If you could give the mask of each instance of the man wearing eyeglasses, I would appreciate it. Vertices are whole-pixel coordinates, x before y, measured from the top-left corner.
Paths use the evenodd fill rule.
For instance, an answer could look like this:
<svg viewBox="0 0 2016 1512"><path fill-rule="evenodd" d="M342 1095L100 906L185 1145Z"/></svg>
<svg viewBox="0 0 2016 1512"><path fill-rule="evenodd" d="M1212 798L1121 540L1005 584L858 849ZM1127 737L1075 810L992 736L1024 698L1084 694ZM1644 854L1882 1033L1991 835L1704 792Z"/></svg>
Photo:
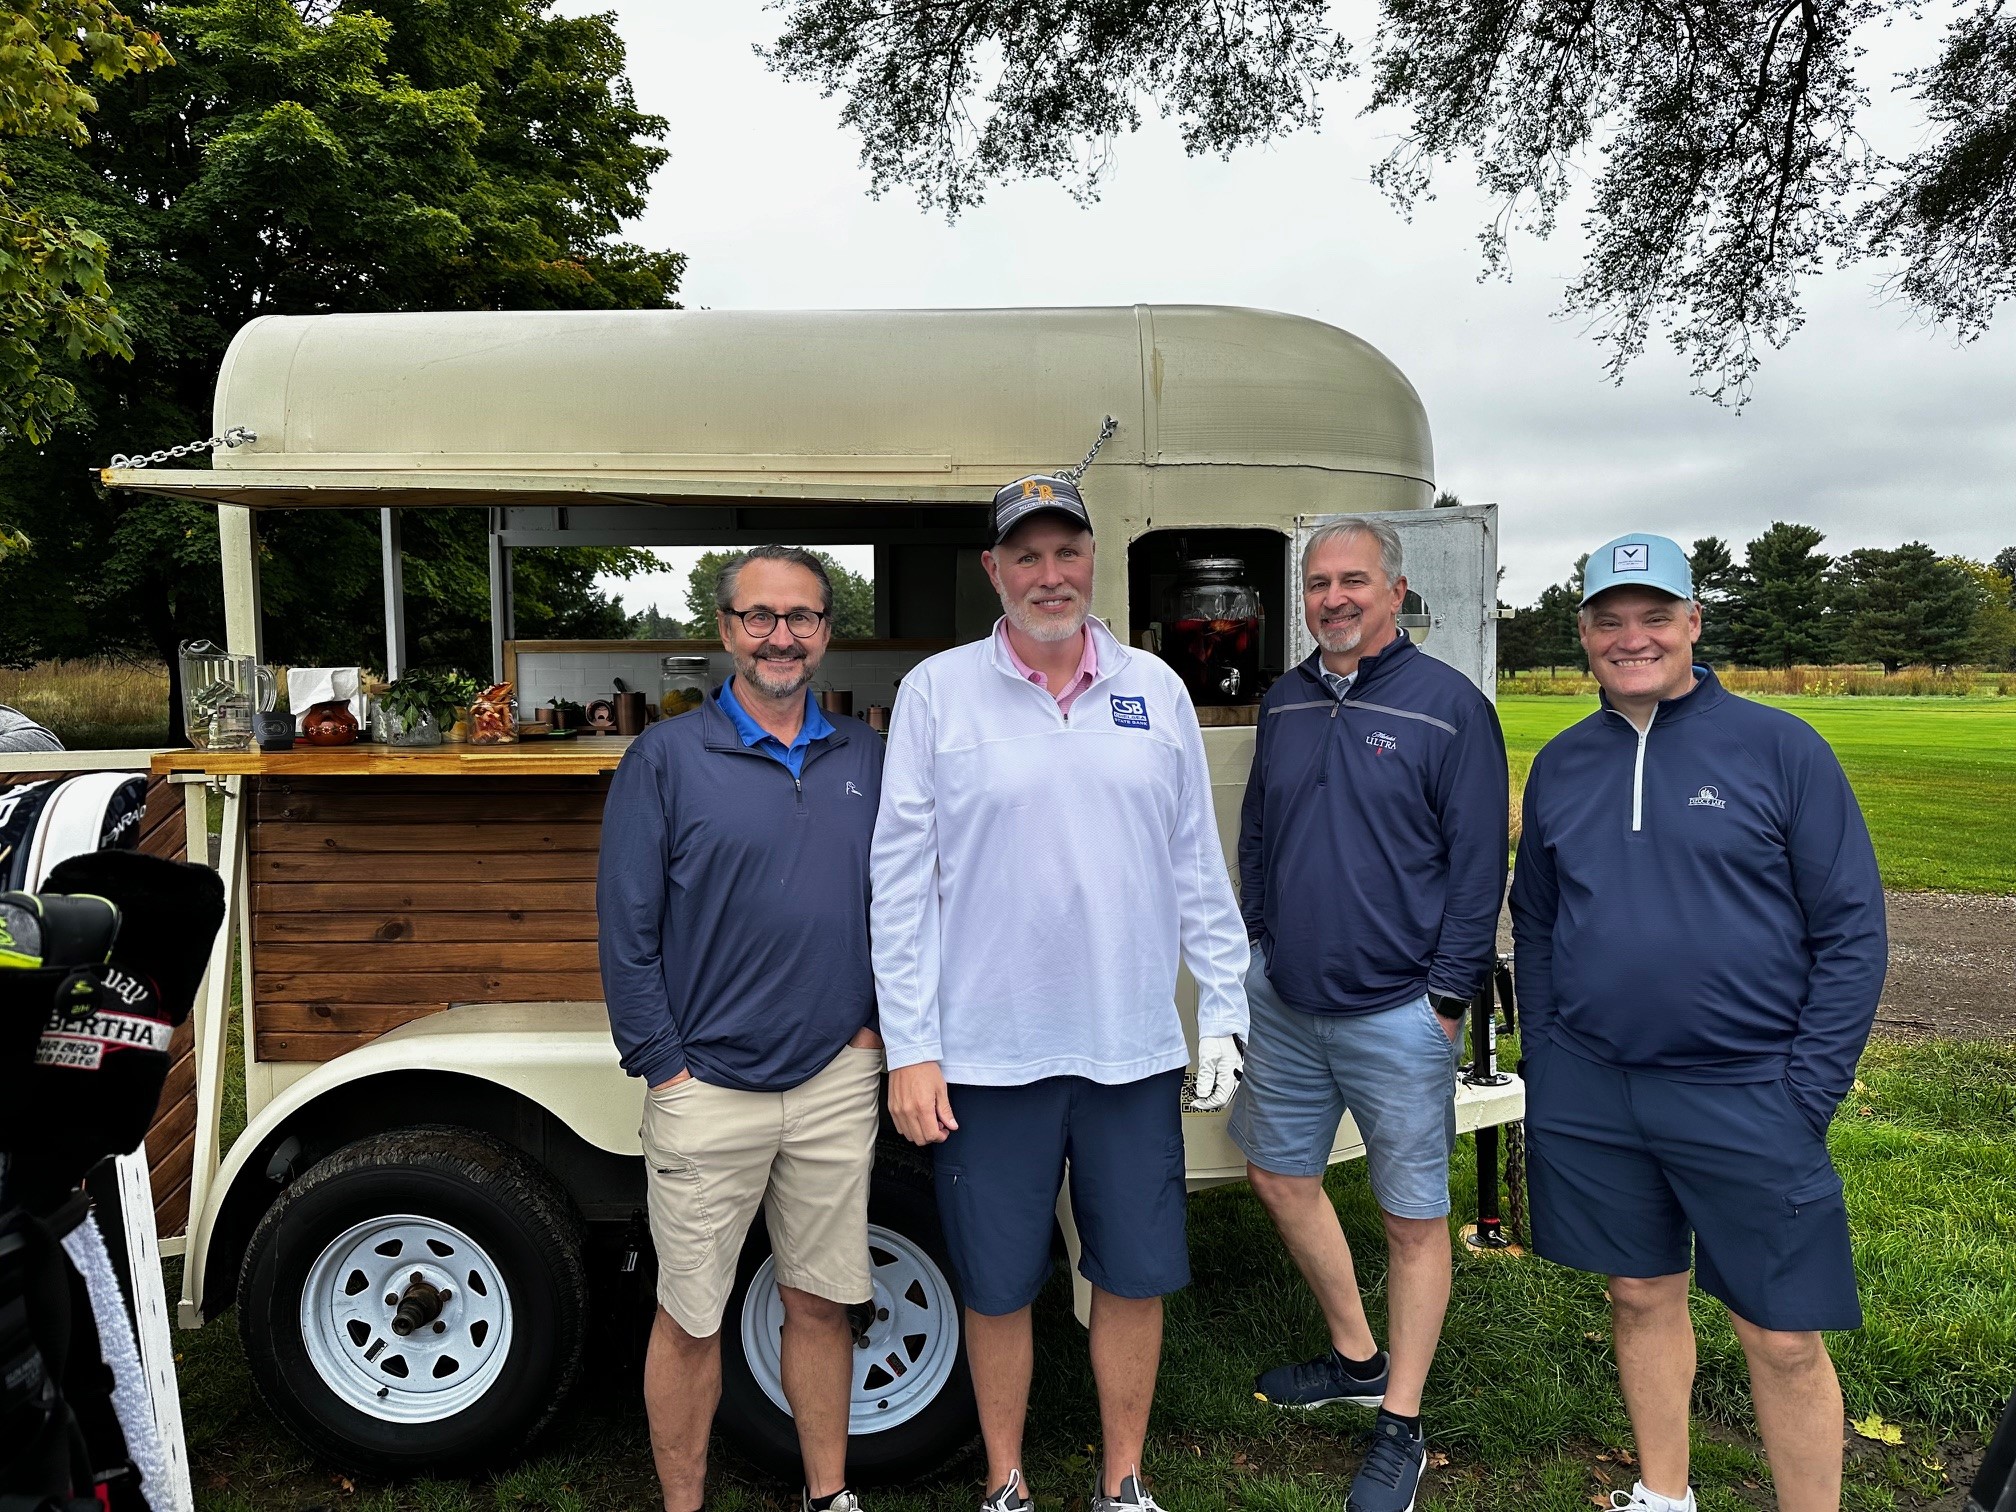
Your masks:
<svg viewBox="0 0 2016 1512"><path fill-rule="evenodd" d="M645 1374L646 1408L665 1512L692 1512L703 1504L707 1439L720 1394L719 1332L742 1246L759 1205L764 1209L784 1308L781 1373L801 1445L808 1512L859 1512L844 1475L853 1348L846 1309L871 1297L866 1215L882 1063L867 935L869 847L879 798L883 743L863 722L824 715L809 688L830 641L831 583L819 558L798 548L762 546L729 561L717 583L718 628L735 675L697 709L649 727L623 756L605 807L597 897L604 996L624 1069L648 1083L641 1136L649 1171L648 1206L660 1272Z"/></svg>

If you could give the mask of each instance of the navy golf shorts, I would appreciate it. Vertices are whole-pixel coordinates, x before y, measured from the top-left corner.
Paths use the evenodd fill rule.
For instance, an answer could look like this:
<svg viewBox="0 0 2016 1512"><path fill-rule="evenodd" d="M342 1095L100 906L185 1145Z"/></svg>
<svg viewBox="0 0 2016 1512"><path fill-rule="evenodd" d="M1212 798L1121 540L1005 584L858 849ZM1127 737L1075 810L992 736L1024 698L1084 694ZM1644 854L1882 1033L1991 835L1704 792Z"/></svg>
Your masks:
<svg viewBox="0 0 2016 1512"><path fill-rule="evenodd" d="M1706 1085L1616 1069L1542 1041L1524 1056L1532 1237L1538 1254L1552 1261L1604 1275L1651 1278L1694 1270L1697 1285L1755 1326L1786 1332L1859 1328L1862 1324L1842 1185L1825 1143L1781 1081Z"/></svg>
<svg viewBox="0 0 2016 1512"><path fill-rule="evenodd" d="M1190 1280L1185 1221L1185 1171L1180 1104L1182 1069L1108 1086L1080 1077L1053 1077L1018 1086L951 1085L947 1091L958 1128L933 1150L938 1211L966 1305L982 1315L1002 1316L1032 1304L1049 1276L1055 1207L1068 1162L1072 1212L1082 1247L1080 1271L1094 1286L1119 1297L1148 1298L1179 1290Z"/></svg>

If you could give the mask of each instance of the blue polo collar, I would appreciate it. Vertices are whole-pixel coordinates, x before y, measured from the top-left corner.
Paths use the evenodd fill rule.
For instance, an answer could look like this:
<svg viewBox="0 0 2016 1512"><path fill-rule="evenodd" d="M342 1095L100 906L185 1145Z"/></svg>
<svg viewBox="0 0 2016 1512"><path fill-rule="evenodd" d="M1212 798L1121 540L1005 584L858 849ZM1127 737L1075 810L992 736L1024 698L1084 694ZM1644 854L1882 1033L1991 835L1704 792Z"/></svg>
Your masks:
<svg viewBox="0 0 2016 1512"><path fill-rule="evenodd" d="M732 676L720 686L717 695L720 706L731 722L745 748L756 749L768 745L770 754L802 753L813 741L833 735L835 728L820 708L810 689L806 690L806 712L797 736L788 748L781 741L757 724L734 696Z"/></svg>

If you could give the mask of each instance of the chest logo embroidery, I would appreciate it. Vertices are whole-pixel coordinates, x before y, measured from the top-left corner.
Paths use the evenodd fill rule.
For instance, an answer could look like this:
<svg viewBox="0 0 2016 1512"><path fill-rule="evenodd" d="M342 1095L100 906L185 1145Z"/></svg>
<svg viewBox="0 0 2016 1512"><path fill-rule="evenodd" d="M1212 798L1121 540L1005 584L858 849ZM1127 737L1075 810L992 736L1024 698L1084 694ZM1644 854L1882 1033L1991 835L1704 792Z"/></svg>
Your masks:
<svg viewBox="0 0 2016 1512"><path fill-rule="evenodd" d="M1150 728L1145 697L1130 697L1110 694L1110 700L1113 723L1118 727L1146 730Z"/></svg>
<svg viewBox="0 0 2016 1512"><path fill-rule="evenodd" d="M1364 737L1365 743L1373 749L1374 755L1379 756L1398 751L1399 745L1397 739L1382 731L1376 731Z"/></svg>
<svg viewBox="0 0 2016 1512"><path fill-rule="evenodd" d="M1714 785L1703 785L1694 796L1690 797L1687 801L1689 807L1711 807L1717 809L1726 809L1726 803Z"/></svg>
<svg viewBox="0 0 2016 1512"><path fill-rule="evenodd" d="M845 783L845 794L858 797L866 796L851 780Z"/></svg>

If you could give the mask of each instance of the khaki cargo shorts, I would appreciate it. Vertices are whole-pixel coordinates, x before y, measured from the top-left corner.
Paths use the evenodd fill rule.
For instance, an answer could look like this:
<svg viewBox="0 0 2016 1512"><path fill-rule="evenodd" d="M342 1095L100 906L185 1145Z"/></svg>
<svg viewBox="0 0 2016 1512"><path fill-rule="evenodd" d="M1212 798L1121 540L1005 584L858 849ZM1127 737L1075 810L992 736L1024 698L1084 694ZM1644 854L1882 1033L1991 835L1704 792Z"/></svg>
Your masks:
<svg viewBox="0 0 2016 1512"><path fill-rule="evenodd" d="M878 1121L883 1052L879 1047L849 1048L803 1085L782 1093L730 1090L690 1078L662 1090L648 1090L640 1134L647 1163L649 1218L658 1261L657 1300L689 1335L706 1338L720 1328L745 1238L759 1206L764 1209L780 1284L850 1306L872 1295L867 1240L867 1199Z"/></svg>

